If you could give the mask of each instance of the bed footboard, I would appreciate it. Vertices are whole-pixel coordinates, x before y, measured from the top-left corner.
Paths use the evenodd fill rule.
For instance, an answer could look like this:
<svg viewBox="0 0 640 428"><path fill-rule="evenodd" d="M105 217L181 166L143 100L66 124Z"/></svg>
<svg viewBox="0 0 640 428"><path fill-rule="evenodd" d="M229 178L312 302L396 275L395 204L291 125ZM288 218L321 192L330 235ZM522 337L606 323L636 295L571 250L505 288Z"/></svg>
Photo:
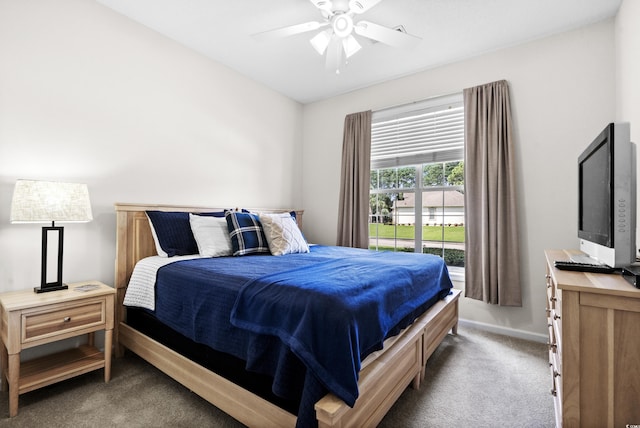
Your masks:
<svg viewBox="0 0 640 428"><path fill-rule="evenodd" d="M334 427L375 427L382 419L404 390L411 383L416 390L423 378L427 359L451 329L454 333L457 328L459 290L452 290L452 294L434 305L408 328L406 333L383 354L360 372L359 389L360 395L353 409L332 394L328 394L315 405L319 428ZM431 350L425 357L424 350Z"/></svg>

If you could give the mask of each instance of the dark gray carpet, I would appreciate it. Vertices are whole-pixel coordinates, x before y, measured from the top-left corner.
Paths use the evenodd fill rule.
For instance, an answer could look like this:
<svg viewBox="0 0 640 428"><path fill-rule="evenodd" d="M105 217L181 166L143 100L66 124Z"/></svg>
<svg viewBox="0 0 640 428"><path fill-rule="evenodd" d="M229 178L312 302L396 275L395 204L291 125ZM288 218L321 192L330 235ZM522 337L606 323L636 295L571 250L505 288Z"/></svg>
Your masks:
<svg viewBox="0 0 640 428"><path fill-rule="evenodd" d="M490 333L470 327L459 327L459 335L447 337L428 361L425 382L418 391L407 388L379 426L384 428L399 427L475 427L555 427L552 397L550 393L551 377L549 370L547 345Z"/></svg>
<svg viewBox="0 0 640 428"><path fill-rule="evenodd" d="M461 327L457 336L448 336L436 351L428 363L426 381L419 390L407 389L379 426L383 428L412 427L554 427L553 404L549 389L551 383L545 345L489 333L470 327ZM125 358L114 360L111 383L104 384L101 370L21 395L19 413L15 418L8 419L8 400L6 390L0 394L0 427L165 427L243 427L239 423L135 356L128 354Z"/></svg>

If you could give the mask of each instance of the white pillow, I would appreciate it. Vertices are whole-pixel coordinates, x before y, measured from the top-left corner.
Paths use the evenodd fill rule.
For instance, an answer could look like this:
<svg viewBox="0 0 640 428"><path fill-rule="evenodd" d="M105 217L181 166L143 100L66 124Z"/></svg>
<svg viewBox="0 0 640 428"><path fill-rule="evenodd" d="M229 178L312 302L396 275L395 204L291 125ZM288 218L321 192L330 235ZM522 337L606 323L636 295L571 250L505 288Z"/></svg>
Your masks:
<svg viewBox="0 0 640 428"><path fill-rule="evenodd" d="M276 214L260 213L259 218L263 228L268 243L269 249L272 255L281 255L295 253L309 253L309 247L296 222L289 213Z"/></svg>
<svg viewBox="0 0 640 428"><path fill-rule="evenodd" d="M198 247L199 252L202 257L213 257L228 256L232 255L232 246L225 218L195 215L190 213L189 218L192 231Z"/></svg>

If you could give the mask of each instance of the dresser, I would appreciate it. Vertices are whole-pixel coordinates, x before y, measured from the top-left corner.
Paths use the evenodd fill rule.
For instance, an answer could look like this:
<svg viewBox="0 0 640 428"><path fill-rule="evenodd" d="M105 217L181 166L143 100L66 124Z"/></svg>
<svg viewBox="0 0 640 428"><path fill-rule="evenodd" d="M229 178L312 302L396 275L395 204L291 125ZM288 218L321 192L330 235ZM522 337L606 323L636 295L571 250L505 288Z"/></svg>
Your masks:
<svg viewBox="0 0 640 428"><path fill-rule="evenodd" d="M640 290L632 286L618 274L599 274L557 270L554 266L554 260L568 260L572 254L581 254L576 250L546 250L546 307L549 336L549 364L551 376L551 393L554 397L557 427L626 427L640 424Z"/></svg>

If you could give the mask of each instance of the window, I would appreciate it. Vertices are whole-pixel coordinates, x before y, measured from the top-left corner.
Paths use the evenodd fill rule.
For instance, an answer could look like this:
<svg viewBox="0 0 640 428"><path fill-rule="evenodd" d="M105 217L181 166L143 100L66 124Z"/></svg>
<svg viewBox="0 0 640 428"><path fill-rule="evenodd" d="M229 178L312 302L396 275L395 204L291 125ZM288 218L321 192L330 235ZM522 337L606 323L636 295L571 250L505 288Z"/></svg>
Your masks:
<svg viewBox="0 0 640 428"><path fill-rule="evenodd" d="M462 93L384 110L373 113L372 125L371 172L369 230L370 249L431 253L443 257L451 270L464 267L464 118Z"/></svg>

